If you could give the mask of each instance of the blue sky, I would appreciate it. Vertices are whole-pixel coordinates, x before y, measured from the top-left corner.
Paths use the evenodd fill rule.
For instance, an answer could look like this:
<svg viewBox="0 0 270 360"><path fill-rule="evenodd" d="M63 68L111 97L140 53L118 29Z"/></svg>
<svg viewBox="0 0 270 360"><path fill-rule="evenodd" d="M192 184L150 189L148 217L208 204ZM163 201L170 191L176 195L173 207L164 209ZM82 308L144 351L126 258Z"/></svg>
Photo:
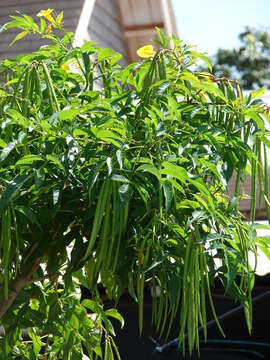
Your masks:
<svg viewBox="0 0 270 360"><path fill-rule="evenodd" d="M270 28L270 0L172 0L175 14L178 31L178 36L186 43L198 45L198 51L206 52L210 55L214 54L219 47L226 48L230 48L235 47L239 44L237 36L244 29L246 25L253 26L261 26Z"/></svg>

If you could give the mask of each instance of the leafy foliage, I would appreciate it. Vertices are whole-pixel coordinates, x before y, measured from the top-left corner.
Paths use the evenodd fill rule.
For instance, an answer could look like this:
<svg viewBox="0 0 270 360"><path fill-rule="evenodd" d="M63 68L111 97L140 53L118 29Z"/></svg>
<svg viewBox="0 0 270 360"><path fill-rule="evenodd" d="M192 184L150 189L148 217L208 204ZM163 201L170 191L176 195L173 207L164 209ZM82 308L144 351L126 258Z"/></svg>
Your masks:
<svg viewBox="0 0 270 360"><path fill-rule="evenodd" d="M270 75L269 71L270 65L270 34L268 30L259 29L247 27L243 32L239 34L239 39L241 43L240 48L230 49L220 49L218 50L214 60L213 71L217 76L225 76L229 78L237 78L240 80L243 87L248 90L263 87L269 89L270 87Z"/></svg>
<svg viewBox="0 0 270 360"><path fill-rule="evenodd" d="M44 284L38 283L38 284L22 291L16 300L16 306L21 305L14 312L13 317L6 317L6 321L4 322L5 336L1 341L1 353L3 360L7 356L19 356L24 359L34 359L43 358L47 355L49 359L83 359L83 352L87 353L91 359L95 358L102 357L102 349L101 345L104 338L106 343L106 351L110 353L111 358L114 351L119 356L118 351L112 337L115 336L110 317L123 321L119 313L114 309L104 311L102 306L96 301L86 299L81 301L80 287L76 284L69 284L65 283L65 288L63 289L48 282ZM28 341L17 341L21 338L25 328L27 328ZM16 315L16 325L14 321L14 315ZM90 310L91 315L87 314Z"/></svg>
<svg viewBox="0 0 270 360"><path fill-rule="evenodd" d="M102 49L89 42L79 48L72 45L72 34L64 32L63 37L47 33L43 17L39 26L23 14L13 19L4 29L18 26L24 31L38 33L53 44L44 46L37 52L2 61L0 68L2 83L0 91L1 150L0 157L0 205L1 227L0 256L0 315L5 334L0 351L3 359L20 354L24 359L40 358L44 352L49 359L81 359L83 348L90 357L112 358L119 355L112 339L113 329L108 316L123 321L116 309L104 311L97 290L98 283L104 286L109 297L117 301L126 288L139 304L139 330L142 331L144 286L150 283L153 290L153 322L160 334L168 333L180 305L181 310L179 338L183 344L187 334L190 353L199 344L198 325L202 324L206 338L206 296L210 301L213 313L216 319L210 288L217 276L221 280L227 293L245 305L247 325L250 331L252 322L251 295L255 271L249 266L248 251L256 253L256 233L253 226L244 222L237 208L241 193L240 185L249 170L252 176L252 198L251 221L254 222L257 178L266 180L259 182L261 193L268 197L267 158L260 155L269 146L268 133L265 128L265 107L259 99L243 96L239 82L215 78L211 73L191 71L197 60L209 61L204 56L175 38L167 39L158 29L160 49L149 59L122 68L116 63L121 56L110 49ZM237 173L235 196L228 199L227 184L233 173ZM81 302L79 284L89 289L92 297ZM28 327L30 341L21 343L22 329ZM54 19L54 30L64 30ZM168 48L171 40L174 48Z"/></svg>

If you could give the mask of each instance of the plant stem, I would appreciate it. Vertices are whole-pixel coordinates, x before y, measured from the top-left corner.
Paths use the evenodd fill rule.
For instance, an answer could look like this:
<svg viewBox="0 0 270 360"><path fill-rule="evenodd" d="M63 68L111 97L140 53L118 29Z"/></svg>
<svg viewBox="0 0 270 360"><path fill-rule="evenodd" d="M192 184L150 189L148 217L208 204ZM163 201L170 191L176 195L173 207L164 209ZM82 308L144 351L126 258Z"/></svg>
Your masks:
<svg viewBox="0 0 270 360"><path fill-rule="evenodd" d="M5 299L1 300L0 305L0 320L13 303L15 300L20 291L27 285L40 280L40 278L36 279L31 279L32 274L36 271L41 262L42 258L38 258L34 264L31 270L26 274L22 273L14 279L14 280L9 287L10 291L9 291L7 299Z"/></svg>

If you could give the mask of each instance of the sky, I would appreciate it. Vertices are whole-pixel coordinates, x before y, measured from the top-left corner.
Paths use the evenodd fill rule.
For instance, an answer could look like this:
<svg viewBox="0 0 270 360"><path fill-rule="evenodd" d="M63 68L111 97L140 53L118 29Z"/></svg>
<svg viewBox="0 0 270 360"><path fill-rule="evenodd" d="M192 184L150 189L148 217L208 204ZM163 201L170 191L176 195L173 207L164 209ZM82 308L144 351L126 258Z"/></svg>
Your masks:
<svg viewBox="0 0 270 360"><path fill-rule="evenodd" d="M218 48L231 48L239 46L238 34L244 30L246 26L261 26L270 28L270 0L172 0L178 31L178 35L185 43L197 45L199 51L206 52L210 55L214 54Z"/></svg>

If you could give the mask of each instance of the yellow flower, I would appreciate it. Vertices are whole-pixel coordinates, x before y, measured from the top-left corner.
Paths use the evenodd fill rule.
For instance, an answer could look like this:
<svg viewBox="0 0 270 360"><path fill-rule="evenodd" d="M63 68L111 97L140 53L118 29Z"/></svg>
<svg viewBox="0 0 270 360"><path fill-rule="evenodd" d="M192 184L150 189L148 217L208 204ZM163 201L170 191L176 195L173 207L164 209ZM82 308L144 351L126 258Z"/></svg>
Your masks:
<svg viewBox="0 0 270 360"><path fill-rule="evenodd" d="M83 63L82 59L70 58L64 63L63 63L61 67L62 69L63 70L68 73L79 74L77 75L83 76L83 73L81 69L83 68Z"/></svg>
<svg viewBox="0 0 270 360"><path fill-rule="evenodd" d="M48 26L46 30L46 34L50 34L52 30L52 28L51 24L49 25Z"/></svg>
<svg viewBox="0 0 270 360"><path fill-rule="evenodd" d="M53 9L50 9L50 8L46 10L42 10L36 15L39 17L43 17L47 20L53 24L55 23L55 21L52 16L51 14L53 11Z"/></svg>
<svg viewBox="0 0 270 360"><path fill-rule="evenodd" d="M64 63L63 65L62 63L61 69L65 71L66 73L70 72L70 68L68 64Z"/></svg>
<svg viewBox="0 0 270 360"><path fill-rule="evenodd" d="M148 58L152 57L157 53L153 50L153 46L151 45L147 45L142 47L137 50L137 55L140 57L144 58Z"/></svg>

